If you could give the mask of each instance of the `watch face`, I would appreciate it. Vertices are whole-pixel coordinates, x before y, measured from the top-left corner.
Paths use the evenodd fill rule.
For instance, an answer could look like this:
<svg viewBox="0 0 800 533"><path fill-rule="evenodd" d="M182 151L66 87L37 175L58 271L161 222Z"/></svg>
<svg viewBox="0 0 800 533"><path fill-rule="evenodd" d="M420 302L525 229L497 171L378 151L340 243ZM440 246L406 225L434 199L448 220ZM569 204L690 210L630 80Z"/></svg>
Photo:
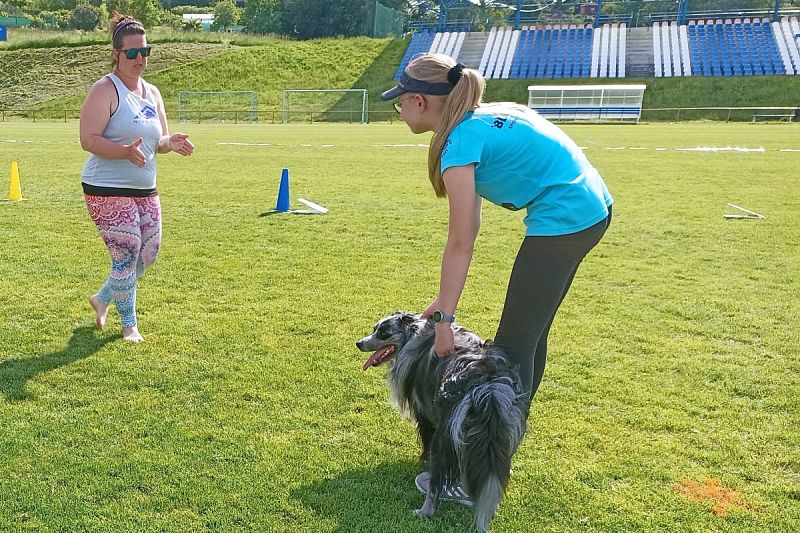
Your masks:
<svg viewBox="0 0 800 533"><path fill-rule="evenodd" d="M437 322L441 322L442 318L442 312L437 310L437 311L434 312L432 316L434 321Z"/></svg>

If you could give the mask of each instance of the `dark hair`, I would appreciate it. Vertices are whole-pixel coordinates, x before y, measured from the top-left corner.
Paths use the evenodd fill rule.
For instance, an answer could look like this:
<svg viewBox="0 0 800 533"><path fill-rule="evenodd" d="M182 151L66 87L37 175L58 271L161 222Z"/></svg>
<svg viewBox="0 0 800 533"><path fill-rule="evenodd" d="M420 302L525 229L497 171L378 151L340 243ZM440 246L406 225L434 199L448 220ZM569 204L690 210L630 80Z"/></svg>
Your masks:
<svg viewBox="0 0 800 533"><path fill-rule="evenodd" d="M133 17L115 11L109 21L109 26L112 39L112 46L114 50L122 50L122 41L125 36L132 35L146 35L145 29L142 23ZM117 66L118 62L117 58L113 58L111 66L112 70Z"/></svg>

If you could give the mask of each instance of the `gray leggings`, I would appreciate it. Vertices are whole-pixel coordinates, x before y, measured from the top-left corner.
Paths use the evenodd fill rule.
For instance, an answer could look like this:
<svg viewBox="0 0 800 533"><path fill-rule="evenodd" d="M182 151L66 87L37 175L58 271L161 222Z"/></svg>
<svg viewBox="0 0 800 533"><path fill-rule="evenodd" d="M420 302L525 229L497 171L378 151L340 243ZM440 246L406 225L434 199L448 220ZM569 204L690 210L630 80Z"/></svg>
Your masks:
<svg viewBox="0 0 800 533"><path fill-rule="evenodd" d="M529 403L535 394L543 376L546 360L548 334L557 310L566 295L582 260L600 240L611 222L611 207L608 217L600 222L580 232L557 236L527 236L522 243L512 270L503 311L494 343L505 352L510 362L519 368L523 391L529 393Z"/></svg>

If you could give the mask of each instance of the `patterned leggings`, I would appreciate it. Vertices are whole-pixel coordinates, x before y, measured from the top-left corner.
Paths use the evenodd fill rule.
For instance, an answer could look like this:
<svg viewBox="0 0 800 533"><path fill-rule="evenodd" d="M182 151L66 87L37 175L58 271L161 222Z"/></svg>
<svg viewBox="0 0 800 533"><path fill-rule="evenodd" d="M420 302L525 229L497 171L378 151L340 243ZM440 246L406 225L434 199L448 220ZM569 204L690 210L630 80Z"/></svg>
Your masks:
<svg viewBox="0 0 800 533"><path fill-rule="evenodd" d="M149 197L95 196L86 194L85 199L90 215L110 252L112 262L110 275L97 294L98 298L107 305L114 299L123 327L131 327L136 325L136 288L137 280L156 259L161 241L161 214L159 196Z"/></svg>

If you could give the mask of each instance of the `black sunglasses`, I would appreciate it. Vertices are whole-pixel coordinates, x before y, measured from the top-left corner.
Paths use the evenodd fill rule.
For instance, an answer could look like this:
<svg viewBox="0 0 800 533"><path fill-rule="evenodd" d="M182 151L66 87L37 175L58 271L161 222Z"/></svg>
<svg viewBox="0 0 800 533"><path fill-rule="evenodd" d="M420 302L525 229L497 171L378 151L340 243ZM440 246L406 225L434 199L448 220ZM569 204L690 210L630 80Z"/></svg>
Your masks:
<svg viewBox="0 0 800 533"><path fill-rule="evenodd" d="M143 48L138 48L122 49L119 51L123 52L128 60L132 60L136 59L137 55L141 54L142 57L148 57L151 52L151 47L141 47Z"/></svg>

